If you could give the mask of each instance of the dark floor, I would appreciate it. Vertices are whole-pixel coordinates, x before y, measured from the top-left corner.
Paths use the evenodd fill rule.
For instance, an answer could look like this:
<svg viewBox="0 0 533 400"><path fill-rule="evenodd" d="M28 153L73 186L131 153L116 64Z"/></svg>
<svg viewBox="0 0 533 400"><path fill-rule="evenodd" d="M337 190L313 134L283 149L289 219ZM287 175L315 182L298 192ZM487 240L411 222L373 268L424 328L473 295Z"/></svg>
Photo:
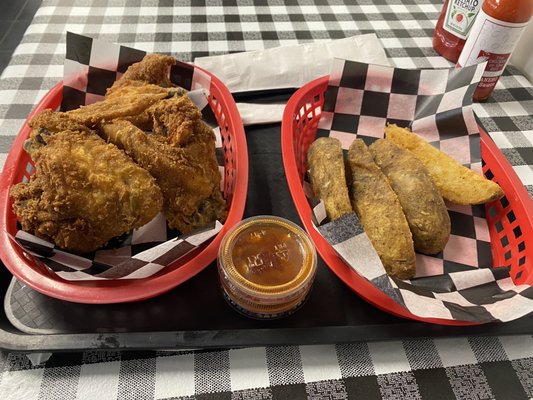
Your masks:
<svg viewBox="0 0 533 400"><path fill-rule="evenodd" d="M34 15L41 4L42 0L0 0L0 74L8 64L11 58L13 52L21 40L25 31L30 23Z"/></svg>

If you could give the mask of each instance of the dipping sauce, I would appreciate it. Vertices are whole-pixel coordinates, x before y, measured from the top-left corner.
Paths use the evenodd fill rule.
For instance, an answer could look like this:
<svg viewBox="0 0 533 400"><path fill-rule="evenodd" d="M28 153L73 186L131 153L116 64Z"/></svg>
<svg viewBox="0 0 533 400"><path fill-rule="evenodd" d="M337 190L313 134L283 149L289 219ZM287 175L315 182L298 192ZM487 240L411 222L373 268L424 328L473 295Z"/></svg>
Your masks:
<svg viewBox="0 0 533 400"><path fill-rule="evenodd" d="M225 235L219 251L218 262L219 275L224 296L231 306L247 316L263 319L278 318L296 311L304 302L310 290L316 274L316 251L306 232L289 220L273 216L259 216L244 220Z"/></svg>

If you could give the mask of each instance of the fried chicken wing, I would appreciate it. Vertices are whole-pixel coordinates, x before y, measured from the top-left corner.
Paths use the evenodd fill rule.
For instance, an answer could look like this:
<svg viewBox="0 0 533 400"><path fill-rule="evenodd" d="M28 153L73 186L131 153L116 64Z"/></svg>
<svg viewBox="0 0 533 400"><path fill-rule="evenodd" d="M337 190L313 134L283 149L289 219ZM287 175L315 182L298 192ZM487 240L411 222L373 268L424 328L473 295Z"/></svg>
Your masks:
<svg viewBox="0 0 533 400"><path fill-rule="evenodd" d="M176 64L176 59L170 56L158 54L147 54L140 62L130 65L122 77L113 84L112 87L107 90L107 95L124 86L129 86L136 85L131 81L140 81L164 87L171 87L176 86L169 80L169 71L171 66Z"/></svg>
<svg viewBox="0 0 533 400"><path fill-rule="evenodd" d="M185 233L204 226L217 219L223 221L226 217L226 205L220 191L220 178L215 152L214 134L201 120L194 124L192 133L186 146L180 147L171 146L165 136L147 134L127 121L118 120L111 123L105 123L100 126L100 133L103 138L115 144L122 149L155 178L163 193L163 211L171 228L175 228Z"/></svg>
<svg viewBox="0 0 533 400"><path fill-rule="evenodd" d="M88 105L66 112L69 117L89 127L93 127L101 121L109 121L120 118L125 118L137 116L143 113L148 108L169 95L168 91L157 93L139 93L131 90L128 96L114 96L102 101Z"/></svg>
<svg viewBox="0 0 533 400"><path fill-rule="evenodd" d="M153 219L161 209L162 203L161 191L149 173L137 165L126 155L113 144L108 144L92 131L82 131L63 130L39 136L42 145L31 153L36 166L36 172L27 183L20 183L12 187L13 209L24 230L51 242L66 250L83 253L95 250L108 242L112 238L139 227ZM65 115L56 116L44 115L50 123L55 121L59 124L66 121ZM37 127L38 118L31 123ZM48 129L54 125L48 125Z"/></svg>
<svg viewBox="0 0 533 400"><path fill-rule="evenodd" d="M72 131L91 133L95 133L84 124L71 118L68 114L54 111L50 109L46 109L34 117L32 119L29 124L33 129L37 129L44 130L51 132L58 132L67 130Z"/></svg>
<svg viewBox="0 0 533 400"><path fill-rule="evenodd" d="M171 56L159 54L147 54L141 61L131 65L120 79L143 81L165 87L175 86L169 79L169 68L177 63L176 59Z"/></svg>
<svg viewBox="0 0 533 400"><path fill-rule="evenodd" d="M181 143L185 141L192 127L188 122L201 119L201 113L191 100L186 95L185 89L177 88L165 88L139 81L130 81L135 85L127 86L122 86L107 95L105 100L93 103L65 113L70 121L75 121L80 125L93 127L100 122L121 119L129 121L142 130L149 130L165 136L170 134L174 143Z"/></svg>
<svg viewBox="0 0 533 400"><path fill-rule="evenodd" d="M152 131L154 128L154 118L152 110L156 110L160 108L160 103L176 97L181 97L186 95L186 91L181 88L165 88L156 85L150 84L140 81L129 81L127 86L118 87L116 90L107 94L105 101L120 99L119 101L128 101L132 98L134 102L137 96L150 94L153 95L165 95L162 99L157 101L141 112L140 113L121 117L120 119L129 121L144 131ZM104 102L104 106L108 106L110 104Z"/></svg>
<svg viewBox="0 0 533 400"><path fill-rule="evenodd" d="M193 134L204 125L201 119L202 115L200 111L187 95L175 96L169 99L163 100L150 107L147 112L152 119L152 130L154 134L167 138L168 143L174 146L185 146Z"/></svg>
<svg viewBox="0 0 533 400"><path fill-rule="evenodd" d="M32 129L29 139L25 143L25 150L31 155L37 150L46 144L45 136L65 130L78 132L92 135L96 134L80 122L74 120L64 113L56 112L50 109L46 109L33 118L29 123L29 125Z"/></svg>
<svg viewBox="0 0 533 400"><path fill-rule="evenodd" d="M131 81L139 84L131 86L124 86L119 88L106 97L106 101L103 102L102 107L107 107L106 102L110 99L127 99L133 96L137 96L148 93L153 94L165 94L164 98L154 103L143 111L142 113L119 118L128 121L142 130L147 131L151 131L155 134L167 137L170 144L177 146L185 144L194 129L194 124L201 120L202 114L198 108L187 95L185 90L178 88L163 88L158 86L137 81ZM102 117L102 120L109 120Z"/></svg>
<svg viewBox="0 0 533 400"><path fill-rule="evenodd" d="M144 81L130 80L121 78L119 81L123 83L121 86L117 86L113 91L108 90L105 96L105 99L117 98L145 94L164 94L168 96L172 95L175 92L185 92L182 88L172 87L164 87L157 85L148 83Z"/></svg>

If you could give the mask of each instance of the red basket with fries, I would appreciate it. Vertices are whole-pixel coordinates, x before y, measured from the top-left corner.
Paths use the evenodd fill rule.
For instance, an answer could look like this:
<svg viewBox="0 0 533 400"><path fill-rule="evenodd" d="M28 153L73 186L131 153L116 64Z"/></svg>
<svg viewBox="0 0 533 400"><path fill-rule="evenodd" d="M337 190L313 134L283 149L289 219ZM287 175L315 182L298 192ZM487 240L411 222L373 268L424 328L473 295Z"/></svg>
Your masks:
<svg viewBox="0 0 533 400"><path fill-rule="evenodd" d="M16 183L28 180L35 168L29 155L23 148L24 142L29 136L31 129L27 122L35 115L45 109L58 109L62 101L63 83L59 83L48 92L31 113L18 135L7 158L0 182L0 207L2 215L0 221L0 257L6 266L18 280L40 292L59 299L83 303L115 303L141 300L161 294L177 286L198 273L215 260L219 245L224 233L242 218L247 194L248 170L247 148L243 125L235 103L229 91L221 81L207 71L194 67L210 76L208 103L220 127L224 163L223 194L228 206L228 215L223 227L210 242L206 243L169 265L165 269L150 277L136 280L120 279L89 281L65 281L47 268L41 260L24 250L11 239L17 233L17 218L13 211L9 190Z"/></svg>
<svg viewBox="0 0 533 400"><path fill-rule="evenodd" d="M448 325L469 325L477 322L450 319L426 318L415 315L374 286L369 281L358 274L342 259L318 231L312 220L312 209L304 191L303 185L307 169L307 150L315 139L324 103L325 96L330 77L326 76L310 82L297 91L288 102L282 119L282 146L283 162L290 191L303 224L313 240L320 255L333 272L356 293L370 303L383 310L398 316L432 323ZM490 234L490 242L494 267L502 266L510 268L510 276L515 285L531 285L533 281L533 268L532 264L533 248L533 204L529 195L509 163L490 138L480 127L481 154L483 162L483 171L486 177L497 182L505 193L504 198L485 205L487 223Z"/></svg>

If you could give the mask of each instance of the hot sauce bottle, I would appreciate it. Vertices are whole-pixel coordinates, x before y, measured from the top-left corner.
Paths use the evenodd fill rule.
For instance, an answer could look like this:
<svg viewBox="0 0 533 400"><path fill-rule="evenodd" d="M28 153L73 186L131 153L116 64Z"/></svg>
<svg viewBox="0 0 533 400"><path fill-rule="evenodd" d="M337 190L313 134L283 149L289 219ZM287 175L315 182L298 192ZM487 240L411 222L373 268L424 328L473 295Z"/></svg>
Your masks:
<svg viewBox="0 0 533 400"><path fill-rule="evenodd" d="M482 101L487 99L492 92L509 59L514 48L533 14L533 0L485 0L457 62L458 67L471 65L487 61L487 66L473 96L474 101Z"/></svg>
<svg viewBox="0 0 533 400"><path fill-rule="evenodd" d="M437 53L452 62L457 62L471 28L481 7L482 0L446 0L443 7L434 32L433 41L433 47Z"/></svg>

